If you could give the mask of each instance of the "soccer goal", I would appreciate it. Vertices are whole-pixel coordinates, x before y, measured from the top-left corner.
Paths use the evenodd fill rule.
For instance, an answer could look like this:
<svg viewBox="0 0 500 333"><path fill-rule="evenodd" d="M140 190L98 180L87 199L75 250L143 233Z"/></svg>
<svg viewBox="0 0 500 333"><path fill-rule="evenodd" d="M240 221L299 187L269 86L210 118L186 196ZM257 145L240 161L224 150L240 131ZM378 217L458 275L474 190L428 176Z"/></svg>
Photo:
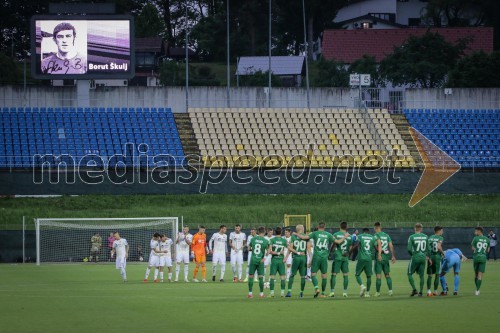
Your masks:
<svg viewBox="0 0 500 333"><path fill-rule="evenodd" d="M284 227L295 226L299 224L305 225L304 226L306 232L310 232L311 230L311 214L301 215L291 215L285 214L284 217Z"/></svg>
<svg viewBox="0 0 500 333"><path fill-rule="evenodd" d="M110 255L113 240L111 236L113 232L119 232L120 236L126 239L129 245L129 261L147 261L150 253L150 241L154 232L166 235L175 242L178 228L178 217L151 217L149 218L40 218L35 219L36 237L37 266L43 263L61 263L95 261L100 262L107 262L111 260Z"/></svg>

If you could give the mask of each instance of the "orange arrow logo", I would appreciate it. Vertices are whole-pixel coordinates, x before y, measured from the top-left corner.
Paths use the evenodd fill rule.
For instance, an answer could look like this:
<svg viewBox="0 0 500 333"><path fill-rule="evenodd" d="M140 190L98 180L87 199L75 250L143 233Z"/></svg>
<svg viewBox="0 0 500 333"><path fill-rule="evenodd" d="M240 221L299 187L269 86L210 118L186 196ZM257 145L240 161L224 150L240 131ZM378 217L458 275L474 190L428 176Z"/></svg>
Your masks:
<svg viewBox="0 0 500 333"><path fill-rule="evenodd" d="M451 157L428 139L421 133L411 126L409 130L424 164L424 170L422 175L409 202L409 206L413 207L457 172L458 172L462 166Z"/></svg>

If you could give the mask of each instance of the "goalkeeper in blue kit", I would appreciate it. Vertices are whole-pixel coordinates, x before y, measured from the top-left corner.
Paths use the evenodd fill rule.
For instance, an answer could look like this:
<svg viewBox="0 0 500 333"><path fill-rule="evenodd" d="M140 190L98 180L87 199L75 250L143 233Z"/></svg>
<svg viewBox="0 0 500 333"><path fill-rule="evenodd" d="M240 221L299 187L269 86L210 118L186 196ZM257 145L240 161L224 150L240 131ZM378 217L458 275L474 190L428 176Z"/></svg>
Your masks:
<svg viewBox="0 0 500 333"><path fill-rule="evenodd" d="M443 290L441 294L442 296L446 296L448 291L447 282L445 276L453 267L454 275L454 295L458 295L458 289L460 281L459 274L461 266L461 262L468 260L463 254L459 248L445 250L445 254L441 261L440 280Z"/></svg>

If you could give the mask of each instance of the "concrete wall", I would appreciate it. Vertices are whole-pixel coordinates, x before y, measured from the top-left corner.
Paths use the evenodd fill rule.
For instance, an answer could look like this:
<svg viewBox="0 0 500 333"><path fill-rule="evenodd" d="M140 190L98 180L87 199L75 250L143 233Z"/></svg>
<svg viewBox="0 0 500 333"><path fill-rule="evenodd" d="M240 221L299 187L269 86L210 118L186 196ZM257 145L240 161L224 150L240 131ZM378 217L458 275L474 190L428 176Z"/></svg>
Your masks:
<svg viewBox="0 0 500 333"><path fill-rule="evenodd" d="M130 87L99 87L90 91L88 104L93 107L172 107L174 112L186 112L186 95L184 87ZM446 95L444 89L406 89L404 99L404 106L408 108L456 108L467 109L490 108L500 108L500 88L484 89L470 88L472 89L451 89L451 95ZM85 106L84 101L78 101L79 96L75 87L31 86L25 92L21 86L2 86L0 90L0 106L4 107L35 106L42 107ZM311 88L310 93L310 107L354 107L358 98L358 90L347 88ZM194 107L228 107L226 87L190 87L189 92L189 106ZM230 93L230 106L241 107L268 107L268 101L267 88L259 87L248 87L246 88L231 88ZM305 88L271 88L271 107L307 107L307 93ZM388 99L388 93L380 93L381 99Z"/></svg>

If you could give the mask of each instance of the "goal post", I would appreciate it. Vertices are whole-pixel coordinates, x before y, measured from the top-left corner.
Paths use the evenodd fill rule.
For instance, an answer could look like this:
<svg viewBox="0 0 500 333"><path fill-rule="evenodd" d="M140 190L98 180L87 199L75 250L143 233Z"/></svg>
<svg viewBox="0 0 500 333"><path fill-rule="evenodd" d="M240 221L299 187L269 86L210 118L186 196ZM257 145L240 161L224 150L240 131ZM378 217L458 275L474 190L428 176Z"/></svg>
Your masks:
<svg viewBox="0 0 500 333"><path fill-rule="evenodd" d="M108 240L111 233L118 232L122 238L126 239L129 245L129 261L147 261L150 253L150 243L153 233L157 232L171 238L175 244L178 228L178 217L147 217L144 218L35 218L37 264L46 263L64 263L89 261L89 258L102 262L107 262L111 259L110 254L112 247L112 239ZM175 251L174 245L171 251Z"/></svg>
<svg viewBox="0 0 500 333"><path fill-rule="evenodd" d="M307 233L311 231L311 214L299 215L293 215L285 214L284 217L284 226L287 227L294 226L299 224L303 224L305 229L305 233L306 231Z"/></svg>

